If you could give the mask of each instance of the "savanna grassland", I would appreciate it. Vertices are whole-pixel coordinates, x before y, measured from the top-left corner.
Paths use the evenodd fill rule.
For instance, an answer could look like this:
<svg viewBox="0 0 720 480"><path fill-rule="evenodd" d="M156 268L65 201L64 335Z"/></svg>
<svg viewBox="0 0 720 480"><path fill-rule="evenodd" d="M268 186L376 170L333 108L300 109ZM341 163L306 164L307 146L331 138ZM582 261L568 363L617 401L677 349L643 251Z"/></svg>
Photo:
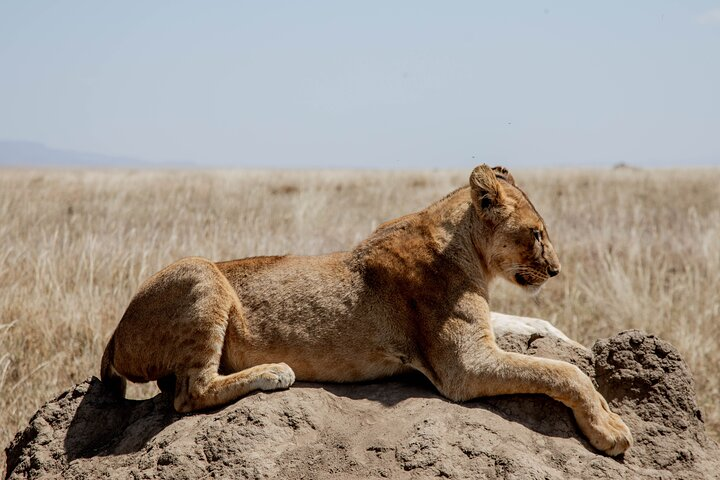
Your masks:
<svg viewBox="0 0 720 480"><path fill-rule="evenodd" d="M98 375L102 349L139 284L158 269L183 256L197 255L219 260L266 254L315 254L351 248L384 220L418 210L466 182L472 165L464 172L104 171L0 170L0 445L5 446L40 405L89 375ZM710 433L720 439L720 251L720 169L660 170L586 170L513 171L517 181L544 217L564 268L536 297L528 297L518 288L498 282L492 291L491 307L496 311L545 318L585 345L624 329L640 328L672 342L680 349L694 374L700 402ZM154 387L131 387L131 396L151 396Z"/></svg>

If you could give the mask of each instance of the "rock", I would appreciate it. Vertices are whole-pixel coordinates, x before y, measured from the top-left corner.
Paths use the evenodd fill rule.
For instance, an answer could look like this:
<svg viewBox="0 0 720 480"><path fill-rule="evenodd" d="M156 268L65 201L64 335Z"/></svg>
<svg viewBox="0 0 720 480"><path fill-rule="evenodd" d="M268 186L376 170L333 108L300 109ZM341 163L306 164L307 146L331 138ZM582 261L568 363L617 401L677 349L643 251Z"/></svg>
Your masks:
<svg viewBox="0 0 720 480"><path fill-rule="evenodd" d="M92 377L43 406L6 450L7 478L130 478L134 479L261 478L423 478L427 477L527 479L606 478L698 479L715 478L720 470L720 447L706 436L702 418L696 404L693 381L678 352L668 343L637 331L628 331L595 343L592 353L552 337L505 335L497 341L505 349L573 362L596 379L597 386L632 429L637 444L620 459L609 458L594 450L580 433L568 408L540 394L494 397L457 405L444 399L421 376L409 376L381 382L343 385L299 383L285 391L254 393L222 409L189 415L176 414L162 394L145 401L118 400L109 396L98 379Z"/></svg>

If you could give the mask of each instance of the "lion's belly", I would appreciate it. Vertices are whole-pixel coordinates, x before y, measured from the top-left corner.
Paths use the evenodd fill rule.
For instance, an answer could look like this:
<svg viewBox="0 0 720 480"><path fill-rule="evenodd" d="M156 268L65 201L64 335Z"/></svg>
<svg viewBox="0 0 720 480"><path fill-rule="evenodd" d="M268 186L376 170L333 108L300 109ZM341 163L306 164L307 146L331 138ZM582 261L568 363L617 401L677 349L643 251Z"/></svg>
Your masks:
<svg viewBox="0 0 720 480"><path fill-rule="evenodd" d="M391 347L398 343L378 330L376 322L371 319L346 317L347 313L338 311L329 317L319 312L297 312L293 315L283 315L282 311L266 312L262 310L253 312L246 312L242 319L231 324L227 331L222 362L224 368L230 371L237 371L259 364L284 362L294 370L297 379L303 381L331 381L342 382L367 380L390 376L408 370L401 360L402 356L394 353L402 349Z"/></svg>
<svg viewBox="0 0 720 480"><path fill-rule="evenodd" d="M253 270L251 274L239 275L240 270L250 268L241 263L221 266L237 293L242 309L229 321L221 364L224 371L238 371L258 364L284 362L294 369L297 380L312 381L356 381L384 377L408 370L394 353L392 345L403 341L390 334L391 312L385 312L362 287L362 281L356 273L349 271L344 260L345 253L318 257L285 257Z"/></svg>
<svg viewBox="0 0 720 480"><path fill-rule="evenodd" d="M337 382L348 382L368 380L386 377L404 372L409 369L399 361L379 352L375 354L368 352L338 351L327 349L322 351L295 349L279 349L275 351L266 351L250 352L245 357L249 366L258 364L283 362L289 365L295 373L296 379L300 381Z"/></svg>

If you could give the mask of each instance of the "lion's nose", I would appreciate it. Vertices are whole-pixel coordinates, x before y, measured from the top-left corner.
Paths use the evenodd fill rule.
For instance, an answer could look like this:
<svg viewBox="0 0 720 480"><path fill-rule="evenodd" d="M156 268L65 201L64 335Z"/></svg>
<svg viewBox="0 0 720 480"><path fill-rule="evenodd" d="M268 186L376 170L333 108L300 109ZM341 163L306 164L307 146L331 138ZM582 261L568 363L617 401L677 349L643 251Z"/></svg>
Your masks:
<svg viewBox="0 0 720 480"><path fill-rule="evenodd" d="M547 270L547 272L550 277L554 277L558 275L560 271L560 267L559 265L557 266L549 266Z"/></svg>

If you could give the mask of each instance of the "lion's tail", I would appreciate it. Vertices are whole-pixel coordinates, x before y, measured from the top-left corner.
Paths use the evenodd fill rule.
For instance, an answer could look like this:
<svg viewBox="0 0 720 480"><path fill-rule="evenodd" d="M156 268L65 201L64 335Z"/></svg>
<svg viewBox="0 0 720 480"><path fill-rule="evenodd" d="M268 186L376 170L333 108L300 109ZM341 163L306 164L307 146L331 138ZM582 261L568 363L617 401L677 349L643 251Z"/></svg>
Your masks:
<svg viewBox="0 0 720 480"><path fill-rule="evenodd" d="M115 368L113 364L115 349L115 336L113 335L110 339L105 349L101 362L101 379L104 385L115 395L124 399L126 389L127 381Z"/></svg>

